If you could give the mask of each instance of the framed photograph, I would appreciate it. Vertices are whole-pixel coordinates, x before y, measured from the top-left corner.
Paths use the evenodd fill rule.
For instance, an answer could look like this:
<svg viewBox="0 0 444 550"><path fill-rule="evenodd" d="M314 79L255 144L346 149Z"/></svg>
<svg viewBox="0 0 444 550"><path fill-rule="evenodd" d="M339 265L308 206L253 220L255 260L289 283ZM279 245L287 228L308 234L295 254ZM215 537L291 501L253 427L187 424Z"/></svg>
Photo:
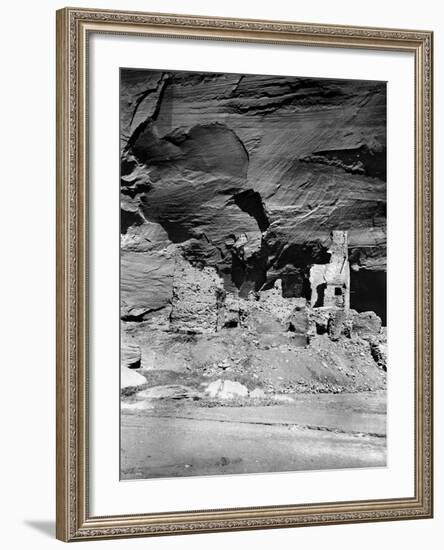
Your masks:
<svg viewBox="0 0 444 550"><path fill-rule="evenodd" d="M57 11L57 537L63 541L422 518L432 517L432 32L67 8Z"/></svg>

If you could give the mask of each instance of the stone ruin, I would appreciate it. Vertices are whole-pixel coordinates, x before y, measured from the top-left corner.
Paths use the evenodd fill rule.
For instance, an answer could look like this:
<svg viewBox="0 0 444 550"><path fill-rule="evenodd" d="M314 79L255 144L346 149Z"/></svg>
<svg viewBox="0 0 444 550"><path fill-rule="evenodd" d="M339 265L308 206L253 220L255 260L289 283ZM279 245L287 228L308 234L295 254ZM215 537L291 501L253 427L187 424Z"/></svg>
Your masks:
<svg viewBox="0 0 444 550"><path fill-rule="evenodd" d="M358 327L365 317L371 317L370 325L379 320L377 331L380 327L380 320L372 311L361 315L350 309L350 270L348 258L348 240L346 231L336 230L331 233L331 241L328 251L330 258L329 263L312 265L309 274L311 297L307 299L303 297L283 298L282 281L278 278L271 289L253 293L247 298L241 298L238 294L225 291L222 280L213 267L197 268L184 259L180 253L176 255L171 313L169 319L169 330L191 334L215 333L224 328L243 327L257 332L274 333L292 330L295 338L301 345L305 345L312 335L328 333L332 339L337 339L343 334L351 334L354 326Z"/></svg>
<svg viewBox="0 0 444 550"><path fill-rule="evenodd" d="M335 340L345 333L351 333L357 312L350 310L350 276L347 231L332 231L329 249L330 259L329 263L311 265L310 273L311 298L296 297L284 298L282 291L282 281L278 278L271 289L253 293L247 298L242 298L234 292L225 292L222 280L214 268L206 267L202 269L193 266L178 253L176 261L170 319L170 330L191 334L213 333L225 328L241 327L261 333L279 333L291 331L295 342L305 346L312 335L327 333Z"/></svg>
<svg viewBox="0 0 444 550"><path fill-rule="evenodd" d="M380 333L382 320L372 311L360 313L350 308L350 270L348 258L347 231L336 230L331 233L331 240L328 252L330 256L328 263L311 265L309 272L311 297L283 297L282 280L278 278L270 289L250 293L247 297L241 297L238 292L226 292L222 279L213 267L195 267L184 258L178 249L174 255L174 271L172 295L167 318L167 330L185 334L213 334L228 328L241 328L256 334L279 335L285 334L292 339L294 345L306 346L315 335L326 334L333 340L338 340L342 336L350 336L355 335L365 339ZM140 359L131 353L126 363L137 364Z"/></svg>
<svg viewBox="0 0 444 550"><path fill-rule="evenodd" d="M228 329L240 329L250 334L252 338L261 338L265 341L287 343L297 347L305 347L318 335L326 335L331 341L337 341L344 337L369 341L372 355L381 367L385 369L386 355L386 346L381 336L381 319L372 311L358 312L350 308L350 279L346 231L332 231L330 249L330 263L312 265L309 274L311 297L283 297L282 280L277 278L270 289L249 293L248 297L241 297L238 292L226 292L222 279L213 267L195 267L184 258L178 249L174 258L173 289L166 326L158 323L157 328L187 335L204 335L215 334ZM142 353L130 336L122 341L122 364L133 369L150 363L146 350Z"/></svg>
<svg viewBox="0 0 444 550"><path fill-rule="evenodd" d="M350 271L348 259L348 242L347 231L335 230L331 236L331 244L328 252L331 255L329 264L314 264L310 270L311 302L311 307L325 307L345 309L349 309L350 305Z"/></svg>
<svg viewBox="0 0 444 550"><path fill-rule="evenodd" d="M194 267L178 253L175 259L174 279L173 286L172 307L170 317L170 330L188 333L210 333L216 331L221 308L225 299L225 292L223 288L223 282L213 267L205 267L201 269Z"/></svg>

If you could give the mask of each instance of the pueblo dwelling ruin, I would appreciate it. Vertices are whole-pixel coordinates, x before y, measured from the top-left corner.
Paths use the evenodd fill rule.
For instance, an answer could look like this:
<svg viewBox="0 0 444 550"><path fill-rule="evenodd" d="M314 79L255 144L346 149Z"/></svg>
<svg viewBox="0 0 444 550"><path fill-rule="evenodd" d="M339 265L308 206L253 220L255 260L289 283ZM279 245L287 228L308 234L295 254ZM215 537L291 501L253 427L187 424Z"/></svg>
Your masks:
<svg viewBox="0 0 444 550"><path fill-rule="evenodd" d="M174 250L174 267L171 302L169 307L157 313L156 317L146 320L142 323L127 323L122 337L122 367L154 369L163 353L160 348L168 334L185 335L191 338L208 337L228 337L228 329L239 329L248 338L259 341L264 338L274 342L285 340L295 347L306 347L320 335L325 335L332 343L341 340L366 341L378 365L385 370L386 354L385 338L381 318L373 311L359 312L350 308L350 272L347 231L336 230L331 233L328 249L329 259L328 263L307 265L307 270L309 293L303 296L284 297L283 282L279 277L270 288L249 292L247 296L225 289L223 280L213 267L195 267L183 257L180 248Z"/></svg>
<svg viewBox="0 0 444 550"><path fill-rule="evenodd" d="M331 245L327 252L331 255L329 264L314 264L310 270L311 302L312 307L323 307L321 306L349 309L350 305L350 271L348 259L348 240L346 231L337 230L332 232L331 239Z"/></svg>

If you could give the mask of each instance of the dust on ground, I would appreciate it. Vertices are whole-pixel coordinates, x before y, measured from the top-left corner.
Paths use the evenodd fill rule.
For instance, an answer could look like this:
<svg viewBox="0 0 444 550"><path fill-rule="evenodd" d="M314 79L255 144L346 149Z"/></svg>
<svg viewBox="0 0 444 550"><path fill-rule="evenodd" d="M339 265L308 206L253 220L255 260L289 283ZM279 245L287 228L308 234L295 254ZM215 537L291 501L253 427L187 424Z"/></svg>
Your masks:
<svg viewBox="0 0 444 550"><path fill-rule="evenodd" d="M344 339L334 343L327 335L318 335L305 347L294 346L290 338L257 338L239 328L212 335L200 335L199 340L177 335L170 348L183 355L193 354L194 361L184 368L172 370L167 368L139 370L147 383L122 390L121 413L121 479L128 479L269 472L386 466L386 372L377 363L372 355L369 342L360 338Z"/></svg>

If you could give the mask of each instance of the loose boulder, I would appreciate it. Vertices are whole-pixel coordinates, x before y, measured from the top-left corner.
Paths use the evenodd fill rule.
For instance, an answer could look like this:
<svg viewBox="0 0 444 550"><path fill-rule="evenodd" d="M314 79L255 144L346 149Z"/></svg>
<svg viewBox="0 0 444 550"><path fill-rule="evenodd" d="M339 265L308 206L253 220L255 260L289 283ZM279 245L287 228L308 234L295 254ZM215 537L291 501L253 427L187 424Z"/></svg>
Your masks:
<svg viewBox="0 0 444 550"><path fill-rule="evenodd" d="M238 397L248 397L248 391L247 387L235 381L218 379L208 385L205 391L211 398L228 399L232 399Z"/></svg>
<svg viewBox="0 0 444 550"><path fill-rule="evenodd" d="M380 334L381 330L382 323L380 317L375 313L371 311L366 311L368 312L356 313L353 319L352 330L354 334L366 340L368 340Z"/></svg>
<svg viewBox="0 0 444 550"><path fill-rule="evenodd" d="M136 388L145 385L147 382L144 376L126 367L121 367L121 390L132 387Z"/></svg>
<svg viewBox="0 0 444 550"><path fill-rule="evenodd" d="M121 362L122 366L132 369L141 368L141 354L140 347L136 344L122 339L121 352Z"/></svg>

